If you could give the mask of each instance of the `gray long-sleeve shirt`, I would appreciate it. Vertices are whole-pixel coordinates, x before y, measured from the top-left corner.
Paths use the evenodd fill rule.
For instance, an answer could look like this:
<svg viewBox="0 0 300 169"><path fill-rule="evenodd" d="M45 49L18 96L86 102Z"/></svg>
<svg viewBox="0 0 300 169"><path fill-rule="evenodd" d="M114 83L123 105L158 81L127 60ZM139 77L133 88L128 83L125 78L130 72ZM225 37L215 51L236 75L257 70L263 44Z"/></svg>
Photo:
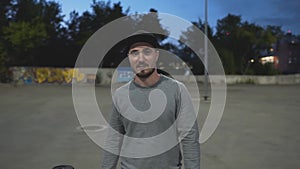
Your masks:
<svg viewBox="0 0 300 169"><path fill-rule="evenodd" d="M182 145L184 164L186 169L200 169L200 153L199 134L197 121L191 98L185 86L181 83L165 76L161 75L159 81L154 85L150 87L142 87L132 81L121 87L115 92L113 100L114 100L113 109L110 119L110 125L115 131L108 131L106 147L107 151L103 151L102 158L102 169L115 169L120 156L120 164L122 169L180 169L182 165L182 156L179 141Z"/></svg>

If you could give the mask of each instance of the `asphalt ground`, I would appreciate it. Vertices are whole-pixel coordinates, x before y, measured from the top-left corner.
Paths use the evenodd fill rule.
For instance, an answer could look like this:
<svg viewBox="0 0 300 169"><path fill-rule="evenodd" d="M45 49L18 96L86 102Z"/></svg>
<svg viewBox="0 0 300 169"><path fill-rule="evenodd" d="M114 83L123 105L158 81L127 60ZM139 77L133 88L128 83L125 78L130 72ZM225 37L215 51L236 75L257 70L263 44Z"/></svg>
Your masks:
<svg viewBox="0 0 300 169"><path fill-rule="evenodd" d="M201 169L300 169L300 163L300 93L300 85L232 85L227 88L226 105L222 119L216 131L205 143L201 144ZM85 133L81 128L74 109L72 97L72 86L46 85L11 86L1 84L0 90L0 169L52 169L55 165L66 164L72 165L77 169L100 169L101 149ZM108 117L111 108L110 93L110 87L96 87L97 100L103 114ZM205 119L210 106L210 102L201 100L199 114L200 129ZM203 93L203 86L199 84L200 93Z"/></svg>

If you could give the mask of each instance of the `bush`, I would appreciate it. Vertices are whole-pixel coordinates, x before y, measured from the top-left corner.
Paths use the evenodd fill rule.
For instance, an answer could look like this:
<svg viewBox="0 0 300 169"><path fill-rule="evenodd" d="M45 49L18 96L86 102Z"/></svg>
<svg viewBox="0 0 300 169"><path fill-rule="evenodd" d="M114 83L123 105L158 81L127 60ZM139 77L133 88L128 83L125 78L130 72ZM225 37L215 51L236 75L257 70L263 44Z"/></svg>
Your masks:
<svg viewBox="0 0 300 169"><path fill-rule="evenodd" d="M272 63L260 64L262 63L256 62L254 63L253 63L247 71L246 74L255 75L276 75L280 73L279 70L275 69Z"/></svg>

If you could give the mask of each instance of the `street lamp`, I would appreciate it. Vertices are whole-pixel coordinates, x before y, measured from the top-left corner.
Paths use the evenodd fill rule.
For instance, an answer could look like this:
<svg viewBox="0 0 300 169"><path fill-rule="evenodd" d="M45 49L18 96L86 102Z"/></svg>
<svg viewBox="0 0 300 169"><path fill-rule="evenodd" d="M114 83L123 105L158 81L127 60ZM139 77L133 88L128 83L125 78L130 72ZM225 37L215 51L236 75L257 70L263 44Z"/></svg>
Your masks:
<svg viewBox="0 0 300 169"><path fill-rule="evenodd" d="M208 25L208 20L207 13L208 15L207 6L207 0L205 0L205 30L204 47L204 54L205 52L204 61L204 77L205 75L204 84L204 100L208 100L208 41L207 43L208 39L207 37L208 35L207 27Z"/></svg>

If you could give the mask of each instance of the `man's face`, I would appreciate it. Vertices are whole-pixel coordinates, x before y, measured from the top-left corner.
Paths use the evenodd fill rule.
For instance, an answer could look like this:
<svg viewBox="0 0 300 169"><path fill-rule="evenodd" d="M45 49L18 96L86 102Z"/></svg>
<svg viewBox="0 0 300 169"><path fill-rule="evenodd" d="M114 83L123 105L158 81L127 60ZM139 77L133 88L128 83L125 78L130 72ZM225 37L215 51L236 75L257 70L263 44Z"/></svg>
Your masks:
<svg viewBox="0 0 300 169"><path fill-rule="evenodd" d="M159 53L159 51L152 47L153 46L147 43L134 43L130 48L128 55L131 66L134 72L138 77L142 77L145 78L151 75L154 71L156 67L156 63L158 59Z"/></svg>

